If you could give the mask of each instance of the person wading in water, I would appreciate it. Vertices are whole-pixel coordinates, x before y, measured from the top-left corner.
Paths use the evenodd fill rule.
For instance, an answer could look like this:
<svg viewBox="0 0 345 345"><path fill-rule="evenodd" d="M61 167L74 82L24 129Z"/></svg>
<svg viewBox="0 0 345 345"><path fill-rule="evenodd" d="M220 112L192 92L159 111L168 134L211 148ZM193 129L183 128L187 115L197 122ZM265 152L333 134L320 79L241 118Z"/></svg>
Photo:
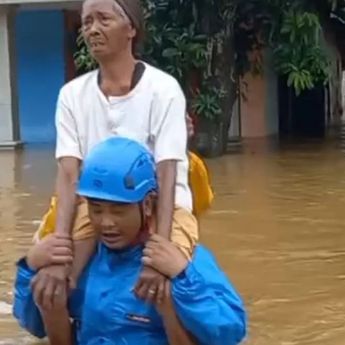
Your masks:
<svg viewBox="0 0 345 345"><path fill-rule="evenodd" d="M112 137L96 145L84 159L77 191L80 196L86 198L91 222L98 235L98 245L91 257L91 261L82 272L76 288L67 300L67 292L62 282L59 286L59 299L61 305L53 304L39 285L49 286L53 280L48 278L44 282L35 280L36 271L48 262L67 263L72 259L72 240L60 240L53 234L34 245L27 256L19 260L15 287L13 312L22 327L35 336L41 338L47 335L51 345L189 345L238 345L246 333L247 316L242 300L209 251L201 245L196 245L191 261L170 241L156 234L150 235L149 229L155 226L155 209L158 185L154 157L147 149L135 141L120 137ZM155 299L148 303L137 298L132 291L143 266L154 268L167 278L162 302ZM50 304L49 313L41 305ZM42 315L45 321L43 326Z"/></svg>

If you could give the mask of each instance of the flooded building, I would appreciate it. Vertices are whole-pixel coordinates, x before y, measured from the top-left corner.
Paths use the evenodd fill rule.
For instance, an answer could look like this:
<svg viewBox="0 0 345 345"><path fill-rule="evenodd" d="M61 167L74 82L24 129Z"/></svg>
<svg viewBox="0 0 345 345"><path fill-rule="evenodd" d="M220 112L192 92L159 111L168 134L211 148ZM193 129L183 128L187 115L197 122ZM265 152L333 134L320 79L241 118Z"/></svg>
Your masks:
<svg viewBox="0 0 345 345"><path fill-rule="evenodd" d="M28 0L0 0L0 73L2 77L0 81L0 144L7 146L15 145L21 142L29 143L42 142L54 142L55 138L54 119L54 110L59 89L65 82L74 76L73 56L76 36L78 28L70 25L71 18L79 17L74 9L80 4L74 1Z"/></svg>
<svg viewBox="0 0 345 345"><path fill-rule="evenodd" d="M272 55L268 50L263 53L263 69L261 75L254 75L249 71L242 79L245 98L241 99L240 113L242 137L247 138L252 138L272 136L282 136L289 135L307 137L323 137L329 127L340 124L343 115L342 98L342 80L344 49L342 49L342 38L345 33L345 25L332 23L332 25L325 26L321 40L324 50L330 61L330 79L326 85L317 85L311 90L304 91L301 95L297 96L292 88L287 86L287 79L276 74L273 67Z"/></svg>

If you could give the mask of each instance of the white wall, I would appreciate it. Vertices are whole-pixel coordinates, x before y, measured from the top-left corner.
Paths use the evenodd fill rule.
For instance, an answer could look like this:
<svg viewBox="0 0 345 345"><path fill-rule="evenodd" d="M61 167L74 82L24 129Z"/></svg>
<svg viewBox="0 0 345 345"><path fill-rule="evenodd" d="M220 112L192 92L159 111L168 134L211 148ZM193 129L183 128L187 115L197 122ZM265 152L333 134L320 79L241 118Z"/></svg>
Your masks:
<svg viewBox="0 0 345 345"><path fill-rule="evenodd" d="M16 76L14 46L14 9L8 6L0 6L0 87L0 145L6 145L11 144L17 140L19 136L18 130L15 119L18 115L16 93Z"/></svg>

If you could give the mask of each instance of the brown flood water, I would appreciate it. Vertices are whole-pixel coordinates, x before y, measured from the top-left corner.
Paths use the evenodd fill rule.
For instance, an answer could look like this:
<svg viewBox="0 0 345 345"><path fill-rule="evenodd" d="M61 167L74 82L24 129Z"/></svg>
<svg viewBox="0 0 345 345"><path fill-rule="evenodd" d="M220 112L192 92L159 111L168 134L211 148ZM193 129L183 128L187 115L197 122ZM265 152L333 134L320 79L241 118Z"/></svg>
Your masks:
<svg viewBox="0 0 345 345"><path fill-rule="evenodd" d="M291 145L270 150L251 147L241 154L234 154L208 162L217 194L213 209L202 221L202 240L214 251L220 262L244 297L250 316L250 332L246 345L345 345L344 317L345 313L345 236L344 232L345 218L345 147L339 139ZM25 253L38 222L47 205L54 181L55 169L52 151L32 148L22 152L0 152L0 229L1 233L0 260L0 345L33 344L29 337L17 327L10 314L11 290L15 260Z"/></svg>

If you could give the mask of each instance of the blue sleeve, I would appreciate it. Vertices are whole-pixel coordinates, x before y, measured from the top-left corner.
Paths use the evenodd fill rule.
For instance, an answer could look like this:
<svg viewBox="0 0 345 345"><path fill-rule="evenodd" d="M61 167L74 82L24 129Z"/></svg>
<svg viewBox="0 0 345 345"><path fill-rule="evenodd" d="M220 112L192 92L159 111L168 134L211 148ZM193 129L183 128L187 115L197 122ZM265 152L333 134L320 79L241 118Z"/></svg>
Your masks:
<svg viewBox="0 0 345 345"><path fill-rule="evenodd" d="M46 336L46 332L41 314L37 306L34 301L33 294L31 288L30 283L36 272L30 269L25 258L23 258L17 262L17 269L14 290L13 316L17 319L20 326L26 330L32 335L38 338L43 338ZM78 324L81 317L82 308L84 297L84 290L87 278L88 267L86 267L78 282L76 289L72 293L68 302L68 307L71 318L75 321L74 324Z"/></svg>
<svg viewBox="0 0 345 345"><path fill-rule="evenodd" d="M14 288L14 294L13 313L14 317L18 320L19 325L26 330L32 335L38 338L44 338L46 334L43 321L39 310L34 301L34 300L30 285L31 279L35 276L36 272L31 270L28 266L24 258L17 263L17 269Z"/></svg>
<svg viewBox="0 0 345 345"><path fill-rule="evenodd" d="M185 328L191 332L197 339L199 344L216 345L235 345L240 343L244 338L246 334L247 321L245 308L241 299L226 276L220 269L212 255L207 250L200 246L196 248L196 253L184 272L172 281L172 294L177 314Z"/></svg>

